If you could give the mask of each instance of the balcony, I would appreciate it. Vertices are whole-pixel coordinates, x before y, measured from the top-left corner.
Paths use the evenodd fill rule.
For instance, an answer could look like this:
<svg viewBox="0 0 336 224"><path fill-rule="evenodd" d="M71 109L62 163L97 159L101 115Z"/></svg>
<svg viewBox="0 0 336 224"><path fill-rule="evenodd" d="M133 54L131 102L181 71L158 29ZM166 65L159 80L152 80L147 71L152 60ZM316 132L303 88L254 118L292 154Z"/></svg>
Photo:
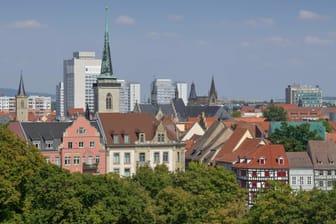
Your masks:
<svg viewBox="0 0 336 224"><path fill-rule="evenodd" d="M83 173L96 173L98 168L98 164L96 163L91 164L83 163Z"/></svg>

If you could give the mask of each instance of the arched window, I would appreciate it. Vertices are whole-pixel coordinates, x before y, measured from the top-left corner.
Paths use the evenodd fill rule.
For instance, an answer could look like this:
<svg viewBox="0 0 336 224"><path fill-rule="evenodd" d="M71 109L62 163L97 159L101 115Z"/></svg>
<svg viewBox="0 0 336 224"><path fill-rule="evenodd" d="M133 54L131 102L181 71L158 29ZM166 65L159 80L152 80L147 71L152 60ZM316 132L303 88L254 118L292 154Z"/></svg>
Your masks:
<svg viewBox="0 0 336 224"><path fill-rule="evenodd" d="M106 97L106 109L108 110L112 109L112 97L111 93L108 93Z"/></svg>

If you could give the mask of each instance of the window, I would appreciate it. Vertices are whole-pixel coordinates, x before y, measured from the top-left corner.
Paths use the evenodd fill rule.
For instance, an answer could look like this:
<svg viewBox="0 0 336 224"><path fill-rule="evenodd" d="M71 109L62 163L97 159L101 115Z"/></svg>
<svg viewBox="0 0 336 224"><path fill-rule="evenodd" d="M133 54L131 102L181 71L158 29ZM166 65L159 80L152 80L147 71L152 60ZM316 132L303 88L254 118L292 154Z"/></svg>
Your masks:
<svg viewBox="0 0 336 224"><path fill-rule="evenodd" d="M100 156L98 155L96 155L96 164L99 164L100 162Z"/></svg>
<svg viewBox="0 0 336 224"><path fill-rule="evenodd" d="M94 148L95 146L95 142L94 141L90 141L90 148Z"/></svg>
<svg viewBox="0 0 336 224"><path fill-rule="evenodd" d="M300 185L303 185L304 183L304 177L302 176L299 177L300 183Z"/></svg>
<svg viewBox="0 0 336 224"><path fill-rule="evenodd" d="M278 159L278 163L281 165L285 164L284 163L284 158L283 157L279 157Z"/></svg>
<svg viewBox="0 0 336 224"><path fill-rule="evenodd" d="M71 157L69 156L65 156L65 158L64 162L65 166L70 165L71 165Z"/></svg>
<svg viewBox="0 0 336 224"><path fill-rule="evenodd" d="M53 141L46 141L46 149L53 149Z"/></svg>
<svg viewBox="0 0 336 224"><path fill-rule="evenodd" d="M82 162L85 163L86 162L86 158L84 154L82 157Z"/></svg>
<svg viewBox="0 0 336 224"><path fill-rule="evenodd" d="M177 152L177 162L180 162L180 152Z"/></svg>
<svg viewBox="0 0 336 224"><path fill-rule="evenodd" d="M333 185L332 181L329 180L327 183L328 188L329 187L332 187Z"/></svg>
<svg viewBox="0 0 336 224"><path fill-rule="evenodd" d="M257 183L258 182L254 181L252 183L252 188L256 188L257 187Z"/></svg>
<svg viewBox="0 0 336 224"><path fill-rule="evenodd" d="M240 173L241 176L246 176L246 170L241 170Z"/></svg>
<svg viewBox="0 0 336 224"><path fill-rule="evenodd" d="M61 161L59 156L56 156L55 159L55 163L58 167L59 166L61 165Z"/></svg>
<svg viewBox="0 0 336 224"><path fill-rule="evenodd" d="M320 170L319 173L320 176L323 176L324 174L323 170Z"/></svg>
<svg viewBox="0 0 336 224"><path fill-rule="evenodd" d="M79 144L79 148L84 148L84 142L80 141Z"/></svg>
<svg viewBox="0 0 336 224"><path fill-rule="evenodd" d="M140 133L139 136L139 142L143 143L144 141L145 143L145 134L144 133Z"/></svg>
<svg viewBox="0 0 336 224"><path fill-rule="evenodd" d="M257 177L257 171L252 171L252 177Z"/></svg>
<svg viewBox="0 0 336 224"><path fill-rule="evenodd" d="M90 155L88 158L88 164L91 165L93 164L93 156Z"/></svg>
<svg viewBox="0 0 336 224"><path fill-rule="evenodd" d="M124 154L124 164L130 164L131 163L130 154L131 153L127 152L125 153Z"/></svg>
<svg viewBox="0 0 336 224"><path fill-rule="evenodd" d="M278 171L277 174L278 177L286 177L286 171Z"/></svg>
<svg viewBox="0 0 336 224"><path fill-rule="evenodd" d="M46 162L49 163L50 163L50 157L48 156L46 157L45 158Z"/></svg>
<svg viewBox="0 0 336 224"><path fill-rule="evenodd" d="M260 158L259 159L259 165L264 165L265 163L265 159L266 158L262 157Z"/></svg>
<svg viewBox="0 0 336 224"><path fill-rule="evenodd" d="M145 153L139 153L139 162L141 163L145 163Z"/></svg>
<svg viewBox="0 0 336 224"><path fill-rule="evenodd" d="M312 183L312 178L313 177L309 176L307 178L307 184L311 185Z"/></svg>
<svg viewBox="0 0 336 224"><path fill-rule="evenodd" d="M169 160L169 153L167 152L163 152L163 162L168 162Z"/></svg>
<svg viewBox="0 0 336 224"><path fill-rule="evenodd" d="M160 153L158 152L154 152L154 163L160 163Z"/></svg>
<svg viewBox="0 0 336 224"><path fill-rule="evenodd" d="M119 153L114 153L113 159L113 163L115 164L119 164L120 162L120 160Z"/></svg>
<svg viewBox="0 0 336 224"><path fill-rule="evenodd" d="M124 135L124 143L129 143L129 136L128 135Z"/></svg>
<svg viewBox="0 0 336 224"><path fill-rule="evenodd" d="M80 163L80 156L74 156L74 165L79 165Z"/></svg>
<svg viewBox="0 0 336 224"><path fill-rule="evenodd" d="M264 177L270 177L270 172L269 171L265 171L264 175L266 176Z"/></svg>
<svg viewBox="0 0 336 224"><path fill-rule="evenodd" d="M40 142L38 141L33 141L34 146L38 149L40 149Z"/></svg>
<svg viewBox="0 0 336 224"><path fill-rule="evenodd" d="M292 176L292 185L296 185L296 177L294 176Z"/></svg>
<svg viewBox="0 0 336 224"><path fill-rule="evenodd" d="M106 108L107 110L111 110L112 108L112 97L111 93L108 93L106 97Z"/></svg>
<svg viewBox="0 0 336 224"><path fill-rule="evenodd" d="M323 187L324 183L323 185L323 181L319 181L319 187Z"/></svg>
<svg viewBox="0 0 336 224"><path fill-rule="evenodd" d="M130 175L130 168L125 168L124 171L124 176L129 177Z"/></svg>
<svg viewBox="0 0 336 224"><path fill-rule="evenodd" d="M159 133L157 136L157 140L159 143L163 143L165 140L165 135L163 133Z"/></svg>
<svg viewBox="0 0 336 224"><path fill-rule="evenodd" d="M114 168L113 171L115 174L120 174L120 169L118 168Z"/></svg>
<svg viewBox="0 0 336 224"><path fill-rule="evenodd" d="M72 142L68 142L68 148L71 149L73 148L73 146Z"/></svg>
<svg viewBox="0 0 336 224"><path fill-rule="evenodd" d="M331 170L328 170L327 173L328 176L331 176L332 174Z"/></svg>
<svg viewBox="0 0 336 224"><path fill-rule="evenodd" d="M119 144L119 136L117 135L113 135L113 140L114 144Z"/></svg>
<svg viewBox="0 0 336 224"><path fill-rule="evenodd" d="M86 129L82 127L79 127L77 130L77 134L85 134L86 133Z"/></svg>

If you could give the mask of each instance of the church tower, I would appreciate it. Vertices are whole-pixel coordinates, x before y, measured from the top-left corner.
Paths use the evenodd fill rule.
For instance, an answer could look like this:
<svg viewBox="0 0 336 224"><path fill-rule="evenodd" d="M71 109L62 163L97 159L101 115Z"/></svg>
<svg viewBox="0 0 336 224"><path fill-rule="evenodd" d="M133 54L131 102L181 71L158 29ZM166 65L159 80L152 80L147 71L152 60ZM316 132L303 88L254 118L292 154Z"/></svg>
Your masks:
<svg viewBox="0 0 336 224"><path fill-rule="evenodd" d="M215 86L214 78L212 75L212 80L209 94L209 98L208 98L209 100L208 105L210 106L217 105L217 101L218 97L217 96L217 92Z"/></svg>
<svg viewBox="0 0 336 224"><path fill-rule="evenodd" d="M28 121L28 97L25 92L23 80L22 73L21 74L19 86L18 92L16 96L16 120L21 122L24 121Z"/></svg>
<svg viewBox="0 0 336 224"><path fill-rule="evenodd" d="M106 16L105 28L104 43L104 47L101 65L101 73L97 77L97 82L93 84L95 103L94 107L95 111L100 113L103 112L120 112L120 93L121 83L119 83L113 73L112 67L112 63L110 53L109 39L108 24L108 17ZM108 11L108 9L106 6L105 10Z"/></svg>

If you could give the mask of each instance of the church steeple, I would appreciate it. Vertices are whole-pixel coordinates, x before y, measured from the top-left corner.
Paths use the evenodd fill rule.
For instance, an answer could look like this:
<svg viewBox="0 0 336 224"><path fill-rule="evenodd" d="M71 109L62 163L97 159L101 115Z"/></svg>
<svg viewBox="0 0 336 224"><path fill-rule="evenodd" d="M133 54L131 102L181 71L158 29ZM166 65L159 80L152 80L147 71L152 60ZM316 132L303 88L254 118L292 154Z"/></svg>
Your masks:
<svg viewBox="0 0 336 224"><path fill-rule="evenodd" d="M18 91L17 96L26 96L24 85L23 81L22 70L21 72L20 81Z"/></svg>
<svg viewBox="0 0 336 224"><path fill-rule="evenodd" d="M101 73L98 78L109 79L115 79L117 78L113 76L112 63L110 52L109 40L108 23L108 17L106 13L105 29L104 42L104 47L101 65ZM105 7L105 11L107 12L108 11L108 7Z"/></svg>
<svg viewBox="0 0 336 224"><path fill-rule="evenodd" d="M189 100L192 100L197 98L196 90L194 82L192 82L191 87L190 93L189 96Z"/></svg>
<svg viewBox="0 0 336 224"><path fill-rule="evenodd" d="M212 75L211 88L210 86L209 99L209 105L216 105L217 103L217 98L218 100L217 93L215 86L214 78Z"/></svg>

